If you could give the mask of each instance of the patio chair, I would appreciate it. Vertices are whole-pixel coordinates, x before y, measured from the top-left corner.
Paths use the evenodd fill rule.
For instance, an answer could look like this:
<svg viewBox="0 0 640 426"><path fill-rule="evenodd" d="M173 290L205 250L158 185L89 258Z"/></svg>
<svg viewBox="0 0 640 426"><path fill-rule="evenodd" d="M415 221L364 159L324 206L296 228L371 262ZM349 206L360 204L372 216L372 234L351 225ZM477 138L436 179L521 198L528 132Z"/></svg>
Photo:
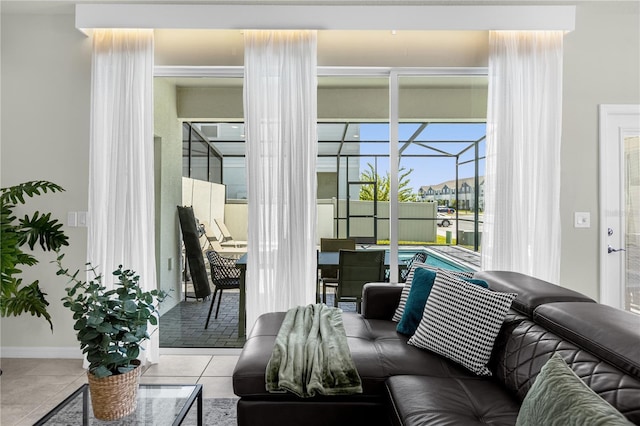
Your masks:
<svg viewBox="0 0 640 426"><path fill-rule="evenodd" d="M226 226L222 219L216 218L214 220L222 235L221 241L219 241L222 246L229 246L238 247L247 245L247 241L239 241L234 239L229 230Z"/></svg>
<svg viewBox="0 0 640 426"><path fill-rule="evenodd" d="M337 291L333 306L337 307L339 302L348 300L351 301L355 300L357 312L361 312L361 307L362 291L365 284L371 282L380 282L384 279L385 265L385 250L365 250L361 251L351 250L340 250L339 255L338 282Z"/></svg>
<svg viewBox="0 0 640 426"><path fill-rule="evenodd" d="M401 269L399 272L399 278L400 282L404 283L407 279L412 267L414 263L424 263L427 257L427 253L423 251L415 253L413 257L409 259L406 263L406 268Z"/></svg>
<svg viewBox="0 0 640 426"><path fill-rule="evenodd" d="M208 250L206 254L210 267L211 281L215 287L205 326L207 330L210 319L216 298L218 295L218 301L216 309L215 317L217 320L219 312L222 295L224 290L233 289L238 289L240 286L240 271L236 266L236 259L227 258L220 255L214 250Z"/></svg>
<svg viewBox="0 0 640 426"><path fill-rule="evenodd" d="M334 238L321 238L320 243L320 251L325 252L338 252L342 249L355 250L356 246L356 242L354 239ZM338 268L322 268L320 271L320 280L322 284L322 302L326 304L326 287L337 287L338 283Z"/></svg>

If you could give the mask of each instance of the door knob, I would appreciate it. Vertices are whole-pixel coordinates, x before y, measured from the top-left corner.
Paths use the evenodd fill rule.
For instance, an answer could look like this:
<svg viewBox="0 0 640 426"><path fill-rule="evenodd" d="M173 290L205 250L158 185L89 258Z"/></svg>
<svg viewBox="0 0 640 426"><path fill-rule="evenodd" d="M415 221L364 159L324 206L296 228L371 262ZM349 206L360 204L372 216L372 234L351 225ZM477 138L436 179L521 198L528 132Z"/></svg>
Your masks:
<svg viewBox="0 0 640 426"><path fill-rule="evenodd" d="M610 245L608 245L607 250L609 254L611 253L623 251L627 251L623 248L615 249Z"/></svg>

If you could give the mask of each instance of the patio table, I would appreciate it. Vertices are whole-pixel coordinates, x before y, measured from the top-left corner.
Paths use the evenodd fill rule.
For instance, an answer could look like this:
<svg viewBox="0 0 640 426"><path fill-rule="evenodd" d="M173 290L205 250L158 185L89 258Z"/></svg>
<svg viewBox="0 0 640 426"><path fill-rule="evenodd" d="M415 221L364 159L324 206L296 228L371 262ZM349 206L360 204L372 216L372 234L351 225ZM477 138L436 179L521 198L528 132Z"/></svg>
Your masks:
<svg viewBox="0 0 640 426"><path fill-rule="evenodd" d="M240 271L240 279L239 312L238 337L244 337L246 333L246 279L246 273L248 253L244 253L236 262L236 266ZM329 268L337 268L339 265L339 252L322 252L321 250L318 254L318 262L317 267L318 269ZM389 251L386 251L385 256L385 266L388 270L389 266L390 256ZM404 262L398 262L400 268L403 268Z"/></svg>

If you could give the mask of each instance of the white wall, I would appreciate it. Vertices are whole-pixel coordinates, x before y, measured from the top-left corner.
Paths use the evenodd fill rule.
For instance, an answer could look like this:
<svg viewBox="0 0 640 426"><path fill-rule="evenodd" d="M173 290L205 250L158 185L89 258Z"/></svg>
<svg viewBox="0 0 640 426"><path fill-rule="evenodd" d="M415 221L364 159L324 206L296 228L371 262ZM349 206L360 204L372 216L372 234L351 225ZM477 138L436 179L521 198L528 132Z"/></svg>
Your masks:
<svg viewBox="0 0 640 426"><path fill-rule="evenodd" d="M576 29L565 37L562 146L561 161L561 212L562 240L561 284L584 293L593 298L599 298L598 207L598 118L597 109L599 104L640 103L640 2L584 2L577 6ZM591 213L591 229L573 228L573 215L575 211Z"/></svg>
<svg viewBox="0 0 640 426"><path fill-rule="evenodd" d="M3 15L1 17L2 44L1 143L1 183L3 187L30 180L43 179L52 181L67 189L65 193L41 196L29 203L30 210L51 211L55 217L65 221L67 211L86 211L88 203L89 113L91 52L90 40L74 28L74 18L70 15ZM55 268L49 263L53 256L38 251L40 264L25 271L24 280L39 280L50 304L49 309L54 327L52 334L46 321L26 315L1 319L2 356L25 355L49 357L80 354L73 330L72 313L61 305L67 280L55 275ZM86 261L86 246L87 228L64 228L70 238L70 247L66 249L65 263L71 269L83 268ZM39 349L22 351L26 347L36 347Z"/></svg>
<svg viewBox="0 0 640 426"><path fill-rule="evenodd" d="M430 89L401 89L400 94L400 114L403 119L443 119L478 120L486 118L487 98L487 89L451 88L432 88ZM366 120L377 119L388 120L389 101L387 88L346 88L318 87L318 120ZM242 120L243 114L242 104L243 94L242 87L233 88L223 87L218 88L206 87L182 87L177 89L178 105L178 117L188 121L207 120ZM156 80L172 81L172 78L157 78Z"/></svg>
<svg viewBox="0 0 640 426"><path fill-rule="evenodd" d="M334 238L334 217L335 215L333 201L331 200L318 200L317 209L317 231L316 229L317 239L316 244L320 245L320 238Z"/></svg>
<svg viewBox="0 0 640 426"><path fill-rule="evenodd" d="M422 203L404 202L398 204L398 217L403 218L398 225L398 240L405 242L435 242L437 237L437 225L435 220L423 220L436 217L436 203ZM377 201L377 240L389 240L389 201ZM363 237L370 236L372 219L368 218L352 219L350 223L349 236ZM373 215L373 203L369 201L361 201L355 200L349 202L349 214L357 216ZM345 200L340 200L337 207L340 217L347 217L347 204ZM340 220L339 237L343 238L348 237L346 233L346 220Z"/></svg>
<svg viewBox="0 0 640 426"><path fill-rule="evenodd" d="M179 225L176 206L180 204L182 192L181 184L182 168L182 133L181 124L177 117L176 106L176 92L175 87L170 81L154 79L154 123L155 147L155 193L156 215L156 262L158 282L163 290L168 291L173 290L170 297L159 307L162 314L180 302L181 268L181 245Z"/></svg>
<svg viewBox="0 0 640 426"><path fill-rule="evenodd" d="M235 240L242 241L247 241L248 231L248 205L242 202L225 204L224 209L224 220L227 227ZM333 224L334 210L331 200L319 200L317 207L317 239L316 243L320 245L320 238L333 238Z"/></svg>

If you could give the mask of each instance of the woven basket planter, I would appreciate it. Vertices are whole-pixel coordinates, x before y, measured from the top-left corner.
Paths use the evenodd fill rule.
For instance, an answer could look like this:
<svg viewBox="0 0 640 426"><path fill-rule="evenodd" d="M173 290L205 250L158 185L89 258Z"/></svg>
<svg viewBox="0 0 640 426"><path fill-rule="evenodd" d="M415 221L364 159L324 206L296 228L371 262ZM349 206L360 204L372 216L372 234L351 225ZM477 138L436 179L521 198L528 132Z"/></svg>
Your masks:
<svg viewBox="0 0 640 426"><path fill-rule="evenodd" d="M137 403L137 395L140 373L139 362L138 366L128 373L101 378L97 378L91 373L87 371L92 406L95 418L102 420L115 420L131 414L135 411Z"/></svg>

